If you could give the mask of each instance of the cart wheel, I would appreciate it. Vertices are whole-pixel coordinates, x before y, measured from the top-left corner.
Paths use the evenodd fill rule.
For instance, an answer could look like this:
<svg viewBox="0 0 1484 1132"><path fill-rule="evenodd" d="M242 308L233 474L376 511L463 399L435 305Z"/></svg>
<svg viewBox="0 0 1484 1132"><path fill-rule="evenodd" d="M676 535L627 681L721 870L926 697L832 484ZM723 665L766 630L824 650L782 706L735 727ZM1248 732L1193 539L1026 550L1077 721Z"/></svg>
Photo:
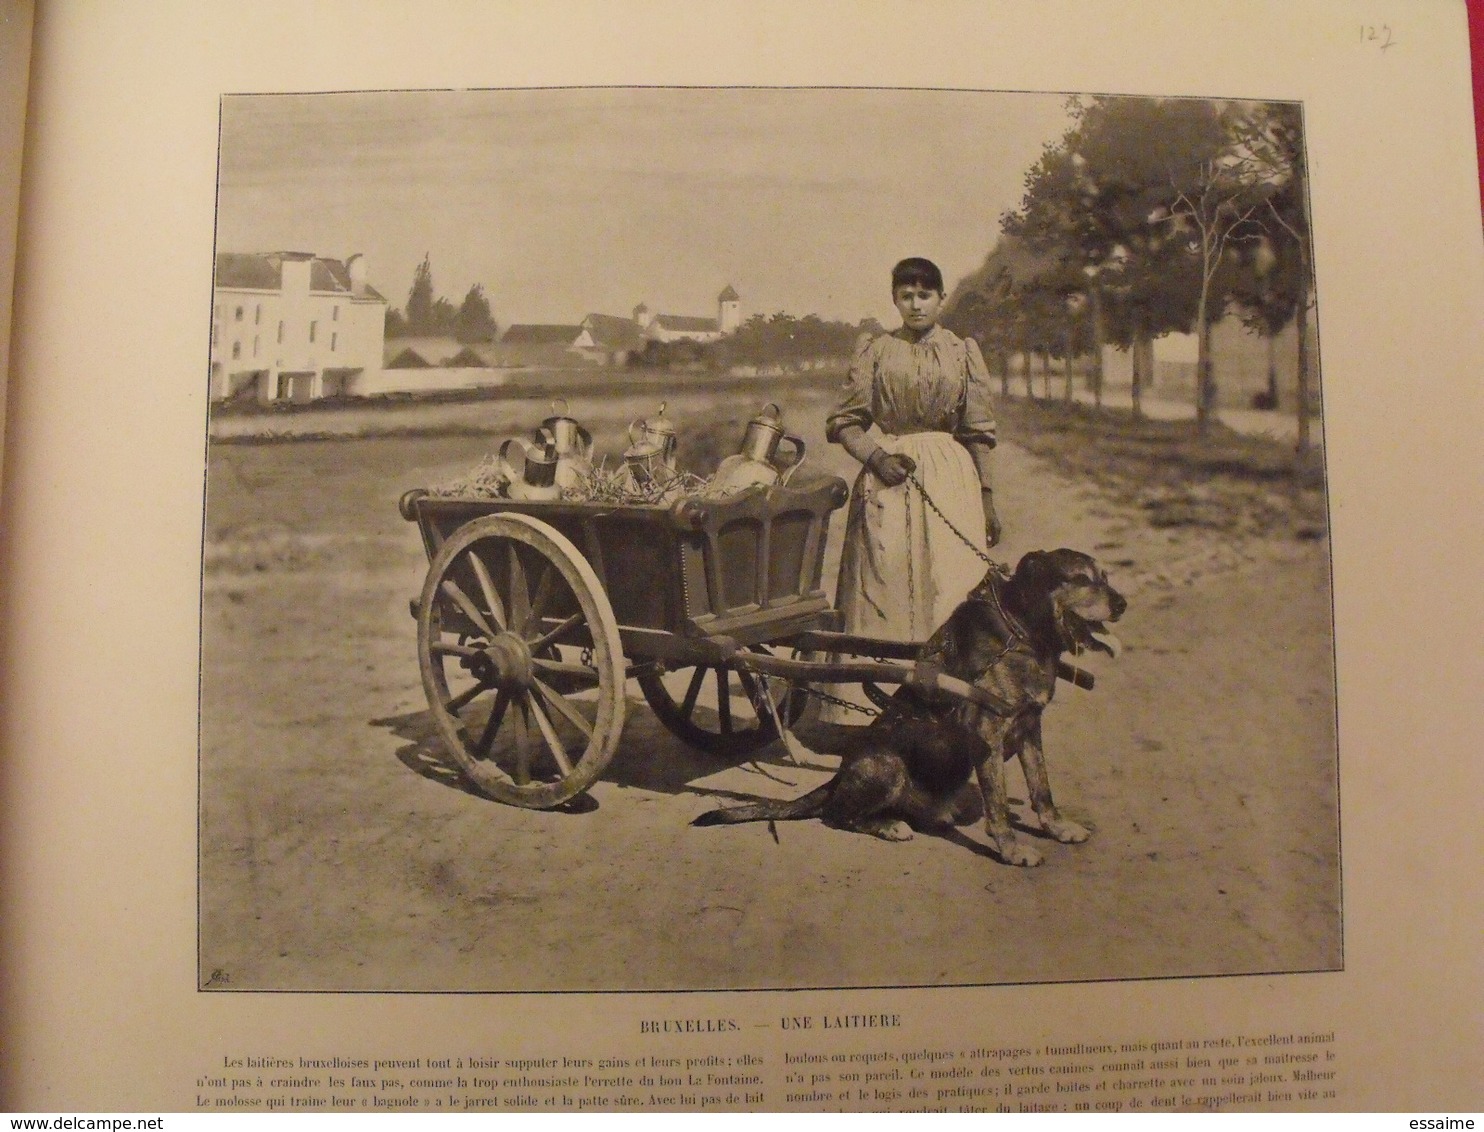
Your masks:
<svg viewBox="0 0 1484 1132"><path fill-rule="evenodd" d="M765 686L773 698L780 718L791 728L803 713L807 697L783 689L787 686L776 680L768 685L749 672L727 666L673 664L663 672L652 670L640 673L637 678L643 694L658 719L672 733L701 751L724 757L748 755L778 738L777 726L761 700ZM768 653L766 646L752 646L751 651Z"/></svg>
<svg viewBox="0 0 1484 1132"><path fill-rule="evenodd" d="M418 610L418 647L422 680L440 736L468 778L484 793L497 800L527 808L550 809L582 792L600 776L618 745L624 717L624 665L617 622L594 571L569 540L539 520L512 512L470 520L444 542L430 564Z"/></svg>

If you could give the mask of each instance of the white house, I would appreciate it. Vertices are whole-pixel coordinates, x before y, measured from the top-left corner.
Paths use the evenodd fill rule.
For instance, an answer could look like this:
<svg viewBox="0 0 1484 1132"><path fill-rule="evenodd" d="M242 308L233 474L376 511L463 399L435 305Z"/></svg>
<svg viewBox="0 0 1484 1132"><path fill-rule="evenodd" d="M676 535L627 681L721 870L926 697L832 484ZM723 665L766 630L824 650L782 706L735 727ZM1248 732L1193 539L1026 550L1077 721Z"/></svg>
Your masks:
<svg viewBox="0 0 1484 1132"><path fill-rule="evenodd" d="M665 343L683 341L703 343L714 342L737 330L741 325L740 296L729 284L717 297L717 314L714 318L653 313L643 302L633 310L633 321L638 325L646 339Z"/></svg>
<svg viewBox="0 0 1484 1132"><path fill-rule="evenodd" d="M217 401L250 396L260 402L303 402L344 393L361 379L380 374L387 301L367 281L366 260L358 254L343 262L304 252L219 253L216 260L209 396Z"/></svg>

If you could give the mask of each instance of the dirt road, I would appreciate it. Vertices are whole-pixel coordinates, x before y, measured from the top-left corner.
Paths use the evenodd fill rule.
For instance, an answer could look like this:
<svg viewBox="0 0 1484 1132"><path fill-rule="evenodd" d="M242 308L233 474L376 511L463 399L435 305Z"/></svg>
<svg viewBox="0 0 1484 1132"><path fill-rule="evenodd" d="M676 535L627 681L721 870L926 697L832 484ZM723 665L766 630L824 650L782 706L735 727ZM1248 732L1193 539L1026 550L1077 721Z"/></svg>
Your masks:
<svg viewBox="0 0 1484 1132"><path fill-rule="evenodd" d="M580 812L534 812L498 805L466 789L431 736L407 608L427 566L414 532L394 511L401 491L468 469L490 446L487 437L216 445L211 453L203 643L200 908L202 985L227 989L610 990L970 984L1334 969L1340 964L1338 827L1329 584L1325 544L1150 528L1142 515L1002 444L998 484L1010 561L1029 548L1069 545L1097 553L1130 600L1119 661L1100 664L1096 691L1062 687L1045 726L1053 783L1068 814L1096 830L1086 846L1046 845L1046 865L1022 871L992 861L976 828L896 845L803 823L697 829L689 820L734 794L790 795L820 782L832 760L801 769L765 755L764 769L729 767L688 749L659 726L633 686L620 752Z"/></svg>

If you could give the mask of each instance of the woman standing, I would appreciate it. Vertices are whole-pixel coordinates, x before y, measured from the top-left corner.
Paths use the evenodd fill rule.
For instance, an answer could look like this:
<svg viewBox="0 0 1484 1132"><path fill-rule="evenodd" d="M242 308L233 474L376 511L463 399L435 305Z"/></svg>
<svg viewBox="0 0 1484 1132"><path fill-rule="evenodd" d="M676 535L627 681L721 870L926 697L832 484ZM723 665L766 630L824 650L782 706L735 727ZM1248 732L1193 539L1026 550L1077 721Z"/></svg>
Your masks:
<svg viewBox="0 0 1484 1132"><path fill-rule="evenodd" d="M892 273L892 299L903 319L901 329L859 343L840 401L827 420L826 434L863 465L852 490L836 597L847 633L897 640L925 641L987 572L979 553L997 542L1001 531L993 501L992 452L996 437L988 373L976 341L962 339L936 323L946 294L940 270L927 259L911 258L898 263ZM865 717L847 718L842 710L826 703L823 719L838 723L865 723ZM925 492L941 515L927 505Z"/></svg>

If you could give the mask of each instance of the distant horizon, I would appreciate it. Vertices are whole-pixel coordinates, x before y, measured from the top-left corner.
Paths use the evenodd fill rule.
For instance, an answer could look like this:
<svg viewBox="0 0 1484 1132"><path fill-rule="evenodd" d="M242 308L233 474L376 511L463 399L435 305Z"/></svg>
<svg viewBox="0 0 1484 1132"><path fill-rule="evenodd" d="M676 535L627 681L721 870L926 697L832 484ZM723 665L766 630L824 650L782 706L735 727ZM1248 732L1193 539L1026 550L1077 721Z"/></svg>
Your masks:
<svg viewBox="0 0 1484 1132"><path fill-rule="evenodd" d="M640 302L661 313L714 318L718 293L732 285L740 295L743 317L780 312L854 323L870 318L896 326L889 290L889 269L901 257L923 254L941 266L948 287L980 266L998 237L1000 214L1019 205L1026 170L1070 125L1064 95L912 90L697 88L583 88L571 89L225 96L222 105L217 247L220 252L308 251L333 260L365 255L369 280L393 308L404 309L414 270L428 255L436 294L457 305L473 284L482 284L498 324L578 324L590 312L628 317Z"/></svg>

